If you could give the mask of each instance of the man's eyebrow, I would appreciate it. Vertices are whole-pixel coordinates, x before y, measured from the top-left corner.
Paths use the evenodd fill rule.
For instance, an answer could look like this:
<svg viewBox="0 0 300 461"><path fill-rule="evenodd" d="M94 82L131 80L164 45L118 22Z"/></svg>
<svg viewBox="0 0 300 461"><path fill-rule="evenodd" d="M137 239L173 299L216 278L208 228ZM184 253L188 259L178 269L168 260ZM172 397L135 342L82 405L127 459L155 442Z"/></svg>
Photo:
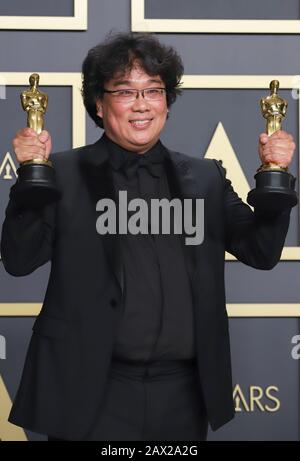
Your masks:
<svg viewBox="0 0 300 461"><path fill-rule="evenodd" d="M119 79L120 80L115 80L113 83L113 87L115 87L123 85L132 85L135 83L129 80L125 80ZM150 79L145 82L146 84L153 83L163 84L162 80L158 79Z"/></svg>

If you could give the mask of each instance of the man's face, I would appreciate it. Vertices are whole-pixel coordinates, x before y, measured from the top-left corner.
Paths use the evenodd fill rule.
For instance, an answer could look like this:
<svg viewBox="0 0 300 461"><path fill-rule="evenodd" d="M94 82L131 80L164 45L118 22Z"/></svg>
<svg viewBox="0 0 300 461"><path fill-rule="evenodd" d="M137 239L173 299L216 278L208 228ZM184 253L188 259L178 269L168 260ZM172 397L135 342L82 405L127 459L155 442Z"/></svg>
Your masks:
<svg viewBox="0 0 300 461"><path fill-rule="evenodd" d="M167 109L166 94L160 100L145 100L141 94L133 101L120 102L115 98L114 94L104 93L103 97L97 101L97 115L102 118L105 131L108 137L117 144L128 150L140 153L144 153L155 145L165 124L168 110ZM105 90L139 89L165 87L164 83L159 76L150 76L137 64L132 70L119 77L118 76L108 81L105 85Z"/></svg>

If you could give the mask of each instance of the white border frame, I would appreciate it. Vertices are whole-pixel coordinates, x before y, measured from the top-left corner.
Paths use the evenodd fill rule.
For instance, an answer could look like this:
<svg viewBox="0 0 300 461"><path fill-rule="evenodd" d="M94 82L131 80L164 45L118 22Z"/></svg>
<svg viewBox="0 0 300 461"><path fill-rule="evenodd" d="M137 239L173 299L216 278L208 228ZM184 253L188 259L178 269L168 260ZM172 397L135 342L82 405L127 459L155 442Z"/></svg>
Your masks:
<svg viewBox="0 0 300 461"><path fill-rule="evenodd" d="M228 303L226 307L229 317L244 318L293 318L300 317L300 303ZM34 317L38 315L42 307L42 303L0 303L0 319L3 317Z"/></svg>
<svg viewBox="0 0 300 461"><path fill-rule="evenodd" d="M157 32L180 33L222 33L257 34L261 33L266 34L300 34L300 20L245 20L195 19L145 19L145 0L131 0L131 30L135 32Z"/></svg>
<svg viewBox="0 0 300 461"><path fill-rule="evenodd" d="M40 75L41 89L48 86L68 86L72 87L72 149L86 145L86 113L80 90L81 88L82 78L81 73L71 73L66 72L62 73L58 72L36 72ZM42 304L34 303L0 303L0 318L4 316L36 316L39 312ZM20 86L29 87L29 77L32 72L8 72L6 73L0 73L0 84L7 86Z"/></svg>
<svg viewBox="0 0 300 461"><path fill-rule="evenodd" d="M189 89L260 89L264 90L269 87L269 82L275 78L279 80L281 89L288 89L297 87L294 82L293 77L285 75L281 76L260 75L256 76L234 75L207 75L203 76L197 75L184 75L183 80L182 89ZM300 304L296 303L229 303L227 309L229 317L250 318L256 318L300 317ZM38 315L42 306L42 303L0 303L0 317L33 317ZM81 80L80 74L63 74L55 73L51 74L40 73L42 85L59 85L72 83L73 89L73 94L76 87L80 86ZM73 104L73 123L75 123L79 132L79 139L73 139L74 147L79 143L79 145L85 144L85 113L82 101L80 96L80 105L77 98L80 93L74 95L76 98ZM0 75L7 78L8 84L21 85L28 81L29 73L9 73ZM283 250L282 260L296 260L300 259L300 247L288 247ZM229 254L227 260L236 260ZM300 103L299 105L299 123L300 121ZM73 125L73 135L75 130ZM84 131L80 133L80 128Z"/></svg>
<svg viewBox="0 0 300 461"><path fill-rule="evenodd" d="M0 16L0 30L10 29L21 30L87 30L88 4L88 0L74 0L74 16Z"/></svg>

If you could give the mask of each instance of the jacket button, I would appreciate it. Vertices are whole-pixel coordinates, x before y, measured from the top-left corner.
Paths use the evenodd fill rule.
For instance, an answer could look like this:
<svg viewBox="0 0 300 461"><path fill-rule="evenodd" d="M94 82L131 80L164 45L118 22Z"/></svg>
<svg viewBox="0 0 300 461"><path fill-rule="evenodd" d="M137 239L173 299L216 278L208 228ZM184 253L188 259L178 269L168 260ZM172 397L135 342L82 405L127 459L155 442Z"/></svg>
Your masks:
<svg viewBox="0 0 300 461"><path fill-rule="evenodd" d="M118 304L117 300L114 298L113 297L110 301L111 308L112 307L116 307Z"/></svg>

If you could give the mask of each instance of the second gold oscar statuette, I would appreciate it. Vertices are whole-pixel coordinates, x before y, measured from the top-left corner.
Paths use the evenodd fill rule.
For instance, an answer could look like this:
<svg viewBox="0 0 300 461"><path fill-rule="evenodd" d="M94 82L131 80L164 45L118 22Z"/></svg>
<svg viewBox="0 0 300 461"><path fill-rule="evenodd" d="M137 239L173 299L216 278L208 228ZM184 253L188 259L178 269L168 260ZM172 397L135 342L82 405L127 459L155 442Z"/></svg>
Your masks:
<svg viewBox="0 0 300 461"><path fill-rule="evenodd" d="M295 206L298 202L297 195L294 189L296 180L293 175L289 173L287 168L275 163L266 163L259 167L255 176L256 182L256 188L250 191L247 198L248 203L258 209L266 211L279 212ZM286 115L288 105L287 101L278 95L279 83L278 79L270 81L270 94L260 100L260 106L263 117L267 120L266 129L266 133L270 136L275 132L281 129L282 122Z"/></svg>

